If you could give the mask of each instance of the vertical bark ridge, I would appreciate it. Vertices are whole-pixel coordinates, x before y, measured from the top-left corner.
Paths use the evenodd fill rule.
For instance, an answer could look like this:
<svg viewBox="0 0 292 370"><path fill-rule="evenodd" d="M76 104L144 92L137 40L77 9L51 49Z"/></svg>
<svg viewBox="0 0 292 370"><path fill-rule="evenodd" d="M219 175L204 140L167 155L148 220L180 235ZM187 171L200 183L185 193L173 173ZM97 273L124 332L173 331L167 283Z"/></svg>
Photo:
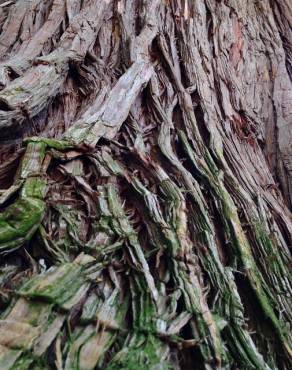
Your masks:
<svg viewBox="0 0 292 370"><path fill-rule="evenodd" d="M46 1L11 1L5 5L7 18L1 27L0 40L1 65L0 118L1 158L7 158L0 166L0 369L63 369L67 370L122 369L289 369L291 365L291 295L290 252L292 237L290 202L291 86L289 32L291 10L287 2L215 0L144 1L136 3L130 0Z"/></svg>

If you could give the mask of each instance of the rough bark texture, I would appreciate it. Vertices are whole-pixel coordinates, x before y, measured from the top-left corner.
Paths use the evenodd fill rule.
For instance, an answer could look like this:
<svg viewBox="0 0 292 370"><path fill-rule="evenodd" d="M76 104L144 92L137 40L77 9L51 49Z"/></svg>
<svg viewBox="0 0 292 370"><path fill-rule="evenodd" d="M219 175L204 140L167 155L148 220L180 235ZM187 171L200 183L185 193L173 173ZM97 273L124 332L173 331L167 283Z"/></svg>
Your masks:
<svg viewBox="0 0 292 370"><path fill-rule="evenodd" d="M120 369L291 369L291 268L292 223L289 208L292 204L292 8L290 0L66 0L0 1L0 208L0 249L1 259L0 288L0 370L47 369L67 370Z"/></svg>

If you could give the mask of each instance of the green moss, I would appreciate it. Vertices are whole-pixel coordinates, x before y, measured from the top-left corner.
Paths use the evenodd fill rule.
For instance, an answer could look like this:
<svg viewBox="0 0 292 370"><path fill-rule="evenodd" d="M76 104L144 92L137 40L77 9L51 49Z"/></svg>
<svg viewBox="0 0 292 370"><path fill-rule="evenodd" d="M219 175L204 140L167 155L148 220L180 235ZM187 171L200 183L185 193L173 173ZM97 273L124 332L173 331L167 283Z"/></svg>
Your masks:
<svg viewBox="0 0 292 370"><path fill-rule="evenodd" d="M163 357L163 353L166 349L165 348L163 352L163 344L156 338L152 335L148 335L136 334L134 332L132 339L132 344L123 348L113 359L107 368L110 370L154 370L158 369L162 370L166 370L171 369L170 365Z"/></svg>
<svg viewBox="0 0 292 370"><path fill-rule="evenodd" d="M24 156L21 163L20 170L20 178L25 179L32 175L36 176L40 175L41 170L43 161L45 157L45 152L46 146L44 143L40 142L30 142L32 143L28 143Z"/></svg>
<svg viewBox="0 0 292 370"><path fill-rule="evenodd" d="M74 144L71 143L71 142L64 140L59 140L50 138L38 137L28 137L23 141L29 145L29 143L37 143L45 145L46 147L58 150L63 150L70 149L74 148Z"/></svg>
<svg viewBox="0 0 292 370"><path fill-rule="evenodd" d="M42 275L38 275L32 278L22 286L18 293L22 296L33 298L43 298L61 306L74 297L74 295L78 293L79 289L85 285L85 278L82 272L82 266L79 265L73 262L74 263L68 263L56 268L52 271L49 271Z"/></svg>
<svg viewBox="0 0 292 370"><path fill-rule="evenodd" d="M25 353L16 361L11 369L12 370L25 370L30 369L31 366L34 361L34 359L31 354L27 353Z"/></svg>
<svg viewBox="0 0 292 370"><path fill-rule="evenodd" d="M21 164L20 176L24 181L19 198L12 204L7 207L0 215L0 251L10 251L21 246L22 244L30 239L41 223L45 209L44 197L46 189L46 182L40 173L45 154L45 145L42 143L29 143Z"/></svg>
<svg viewBox="0 0 292 370"><path fill-rule="evenodd" d="M25 182L22 188L21 193L21 197L26 198L36 198L40 200L43 200L45 194L46 188L46 183L44 179L40 177L28 177Z"/></svg>
<svg viewBox="0 0 292 370"><path fill-rule="evenodd" d="M9 250L19 246L31 238L31 237L38 227L42 219L45 208L45 203L39 199L21 197L13 204L7 208L6 208L4 212L0 214L0 250Z"/></svg>

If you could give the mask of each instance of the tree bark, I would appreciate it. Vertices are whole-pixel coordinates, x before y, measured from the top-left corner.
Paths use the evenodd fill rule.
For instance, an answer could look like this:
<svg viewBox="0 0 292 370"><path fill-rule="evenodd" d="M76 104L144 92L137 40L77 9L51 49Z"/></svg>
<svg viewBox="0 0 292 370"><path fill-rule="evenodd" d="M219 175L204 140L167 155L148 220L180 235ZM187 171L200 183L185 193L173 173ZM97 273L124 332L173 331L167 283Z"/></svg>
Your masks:
<svg viewBox="0 0 292 370"><path fill-rule="evenodd" d="M139 0L19 0L0 1L0 237L0 369L29 369L85 370L102 369L291 369L291 268L292 223L290 210L292 205L292 7L289 0Z"/></svg>

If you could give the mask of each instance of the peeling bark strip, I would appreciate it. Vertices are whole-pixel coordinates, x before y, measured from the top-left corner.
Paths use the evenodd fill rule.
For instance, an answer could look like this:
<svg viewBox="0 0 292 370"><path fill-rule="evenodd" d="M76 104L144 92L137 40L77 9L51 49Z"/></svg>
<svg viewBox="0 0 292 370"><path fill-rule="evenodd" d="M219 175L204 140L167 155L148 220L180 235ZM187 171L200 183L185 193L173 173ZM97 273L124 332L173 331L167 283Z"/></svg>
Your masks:
<svg viewBox="0 0 292 370"><path fill-rule="evenodd" d="M292 218L289 209L292 203L292 160L291 29L292 9L288 1L144 0L0 1L0 256L0 369L92 370L97 369L240 369L291 369L292 278L291 273Z"/></svg>
<svg viewBox="0 0 292 370"><path fill-rule="evenodd" d="M82 62L88 50L91 46L102 23L105 10L109 3L108 0L100 1L93 1L82 11L74 19L60 39L60 43L58 47L48 55L36 59L34 65L23 76L18 78L0 92L0 107L2 107L2 112L0 109L0 128L1 134L4 134L4 138L11 136L10 131L15 130L23 131L22 124L27 121L27 123L45 108L52 98L56 96L65 80L69 69L69 63L74 63Z"/></svg>
<svg viewBox="0 0 292 370"><path fill-rule="evenodd" d="M25 70L29 67L34 60L42 51L46 43L50 42L53 36L58 29L65 16L65 10L64 1L59 0L55 0L52 5L51 10L46 21L38 31L34 35L28 42L22 44L16 55L1 63L0 66L0 85L5 87L10 80L14 76L18 76L22 75Z"/></svg>

